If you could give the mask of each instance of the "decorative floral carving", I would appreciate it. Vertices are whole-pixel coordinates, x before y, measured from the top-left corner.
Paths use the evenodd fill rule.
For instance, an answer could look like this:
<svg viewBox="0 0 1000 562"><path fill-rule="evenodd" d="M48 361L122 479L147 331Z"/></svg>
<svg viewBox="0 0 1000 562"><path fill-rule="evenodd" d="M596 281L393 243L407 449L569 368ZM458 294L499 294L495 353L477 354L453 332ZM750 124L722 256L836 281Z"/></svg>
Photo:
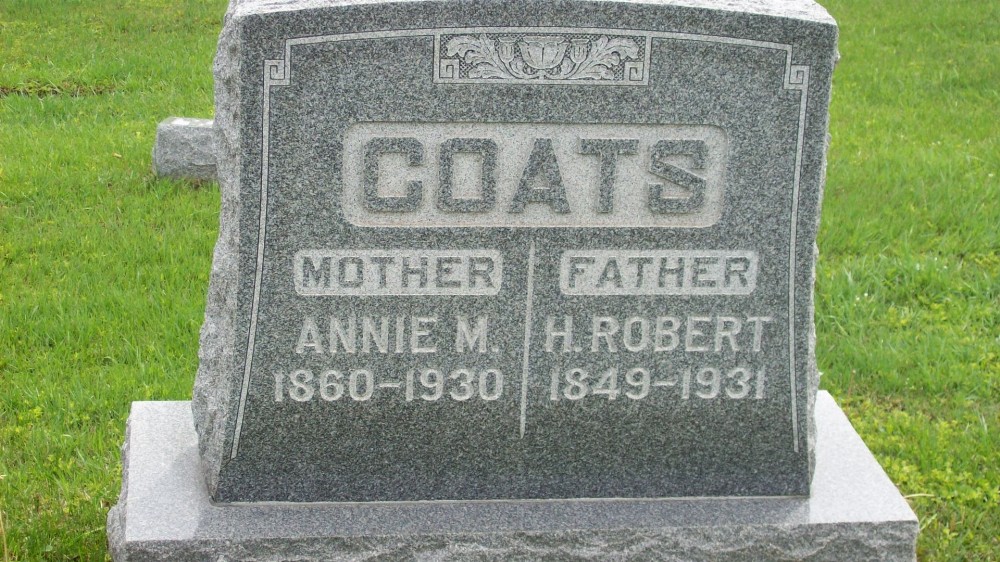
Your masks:
<svg viewBox="0 0 1000 562"><path fill-rule="evenodd" d="M616 78L616 70L626 61L640 61L640 47L635 39L628 37L614 37L603 35L594 38L560 35L503 35L494 38L482 34L477 36L465 35L451 37L444 45L445 55L450 58L457 57L467 66L467 77L472 79L541 80L585 80L608 81L628 79L619 71Z"/></svg>

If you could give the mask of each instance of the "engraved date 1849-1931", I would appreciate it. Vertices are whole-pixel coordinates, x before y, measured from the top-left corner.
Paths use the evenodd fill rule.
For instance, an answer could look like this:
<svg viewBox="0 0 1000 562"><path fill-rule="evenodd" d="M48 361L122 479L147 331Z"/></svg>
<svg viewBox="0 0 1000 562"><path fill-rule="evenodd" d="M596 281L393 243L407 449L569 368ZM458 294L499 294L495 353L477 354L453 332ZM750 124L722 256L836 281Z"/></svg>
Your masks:
<svg viewBox="0 0 1000 562"><path fill-rule="evenodd" d="M677 393L676 397L685 400L699 399L704 400L726 399L737 400L750 398L763 399L765 395L765 371L763 367L755 370L744 365L729 369L708 366L689 368L661 377L655 371L644 367L622 368L613 367L605 370L583 368L553 369L550 374L549 400L553 401L566 400L575 401L590 397L614 400L622 397L634 400L646 400L657 388Z"/></svg>

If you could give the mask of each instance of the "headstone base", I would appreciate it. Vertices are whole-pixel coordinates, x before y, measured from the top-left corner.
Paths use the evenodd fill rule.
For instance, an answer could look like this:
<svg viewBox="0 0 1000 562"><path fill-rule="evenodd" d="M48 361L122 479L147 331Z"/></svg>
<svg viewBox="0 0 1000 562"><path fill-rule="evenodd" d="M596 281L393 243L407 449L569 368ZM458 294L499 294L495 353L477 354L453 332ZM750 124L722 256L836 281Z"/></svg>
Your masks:
<svg viewBox="0 0 1000 562"><path fill-rule="evenodd" d="M737 560L914 560L918 520L828 393L820 392L816 405L816 466L810 498L714 498L692 499L485 501L213 505L205 489L189 402L134 402L123 452L123 487L119 502L108 515L109 542L115 561L177 560L244 561L365 559L381 557L405 559L576 559Z"/></svg>

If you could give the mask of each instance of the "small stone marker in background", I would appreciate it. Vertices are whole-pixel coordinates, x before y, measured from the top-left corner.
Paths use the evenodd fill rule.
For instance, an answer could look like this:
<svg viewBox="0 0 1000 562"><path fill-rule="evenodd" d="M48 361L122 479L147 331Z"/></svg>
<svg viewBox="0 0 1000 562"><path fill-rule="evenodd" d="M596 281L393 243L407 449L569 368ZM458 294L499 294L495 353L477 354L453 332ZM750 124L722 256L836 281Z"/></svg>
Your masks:
<svg viewBox="0 0 1000 562"><path fill-rule="evenodd" d="M163 121L157 126L156 137L153 152L153 164L154 172L157 176L207 181L216 180L216 160L214 148L213 120L176 117L172 117Z"/></svg>
<svg viewBox="0 0 1000 562"><path fill-rule="evenodd" d="M119 561L171 551L175 556L251 558L259 551L280 558L394 555L443 557L638 556L672 559L851 558L913 559L917 520L827 395L818 404L812 321L814 249L825 161L827 109L836 50L837 25L821 7L808 0L731 1L724 10L708 0L651 2L429 2L413 3L271 2L248 0L231 5L216 61L216 144L223 203L191 415L183 404L137 404L130 419L122 500L108 517L112 548Z"/></svg>

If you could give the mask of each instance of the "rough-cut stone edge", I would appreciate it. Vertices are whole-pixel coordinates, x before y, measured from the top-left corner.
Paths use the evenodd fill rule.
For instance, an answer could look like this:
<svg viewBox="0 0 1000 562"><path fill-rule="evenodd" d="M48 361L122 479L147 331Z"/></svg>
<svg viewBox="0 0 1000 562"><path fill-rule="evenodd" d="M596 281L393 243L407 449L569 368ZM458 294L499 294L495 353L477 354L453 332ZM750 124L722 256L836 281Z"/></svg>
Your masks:
<svg viewBox="0 0 1000 562"><path fill-rule="evenodd" d="M676 562L821 561L860 561L907 562L917 560L904 545L913 535L908 525L886 524L872 529L856 528L850 534L834 524L811 529L809 540L803 540L800 530L780 527L768 527L769 541L760 540L759 531L752 528L684 529L682 533L636 530L619 530L603 533L572 531L549 535L534 533L513 533L486 537L473 533L440 537L414 537L396 540L384 538L344 537L276 542L257 540L235 543L218 540L177 545L157 544L130 545L124 557L113 559L117 561L236 561L251 562L357 560L428 560L441 561L464 560L652 560Z"/></svg>
<svg viewBox="0 0 1000 562"><path fill-rule="evenodd" d="M107 532L109 551L114 560L126 560L126 540L125 531L129 484L128 480L130 460L129 454L132 418L131 414L126 422L125 438L120 450L122 470L122 485L117 503L109 511L107 517Z"/></svg>
<svg viewBox="0 0 1000 562"><path fill-rule="evenodd" d="M818 397L819 446L823 448L822 491L811 498L767 498L628 500L464 502L378 502L367 504L272 504L212 505L197 470L196 439L185 402L134 403L123 454L123 490L118 503L108 515L109 547L116 561L178 560L249 561L360 559L374 558L447 560L578 559L727 561L768 560L863 560L914 561L918 521L827 392ZM483 524L482 512L503 513L492 526ZM657 513L656 509L668 509L667 522Z"/></svg>
<svg viewBox="0 0 1000 562"><path fill-rule="evenodd" d="M202 119L178 117L171 117L158 124L152 154L153 171L157 176L192 180L209 181L216 179L216 157L213 138L213 121L209 119Z"/></svg>
<svg viewBox="0 0 1000 562"><path fill-rule="evenodd" d="M815 412L815 403L822 374L819 370L816 358L815 288L816 280L816 272L820 255L818 240L813 241L813 255L809 281L810 292L808 308L808 316L810 320L808 339L808 381L809 385L808 394L808 411ZM832 136L829 131L830 114L828 109L824 115L822 130L826 131L820 165L820 175L818 185L816 217L815 230L818 234L821 224L822 212L827 174L829 149L832 141ZM810 480L814 473L815 465L816 419L812 416L807 419L809 456L809 468ZM835 69L840 60L839 43L839 27L835 27L836 39L834 44L838 46L834 53L833 66ZM833 96L833 81L831 80L827 94L827 108Z"/></svg>
<svg viewBox="0 0 1000 562"><path fill-rule="evenodd" d="M812 0L617 0L624 3L647 4L702 9L710 9L714 11L737 12L797 19L831 24L835 22L826 9ZM390 2L383 0L231 0L230 7L235 6L237 13L255 14L339 6L368 5L377 3L409 3L415 0L397 0Z"/></svg>
<svg viewBox="0 0 1000 562"><path fill-rule="evenodd" d="M237 0L231 0L220 36L214 65L216 110L214 132L215 150L221 199L219 235L214 252L204 321L199 339L199 366L193 391L192 407L205 477L210 493L215 493L222 461L226 427L231 410L228 406L232 385L236 382L230 374L235 370L236 321L238 277L238 229L240 209L240 183L241 157L239 85L239 27L232 24L231 12Z"/></svg>
<svg viewBox="0 0 1000 562"><path fill-rule="evenodd" d="M819 250L818 245L814 239L813 246L813 254L808 283L809 291L807 310L807 316L809 320L808 332L807 381L807 412L814 413L821 374L816 361L815 294L816 270L819 258ZM820 166L817 190L817 205L815 219L815 232L819 232L821 224L822 206L827 173L828 155L831 138L829 131L830 116L828 109L823 115L822 131L825 131L822 151L820 155ZM816 461L816 421L814 415L809 415L806 420L807 432L807 445L809 453L809 469L810 481L814 473ZM827 93L827 108L832 97L832 79ZM834 67L839 59L839 52L834 52ZM839 43L839 27L836 31L838 36L837 43Z"/></svg>

